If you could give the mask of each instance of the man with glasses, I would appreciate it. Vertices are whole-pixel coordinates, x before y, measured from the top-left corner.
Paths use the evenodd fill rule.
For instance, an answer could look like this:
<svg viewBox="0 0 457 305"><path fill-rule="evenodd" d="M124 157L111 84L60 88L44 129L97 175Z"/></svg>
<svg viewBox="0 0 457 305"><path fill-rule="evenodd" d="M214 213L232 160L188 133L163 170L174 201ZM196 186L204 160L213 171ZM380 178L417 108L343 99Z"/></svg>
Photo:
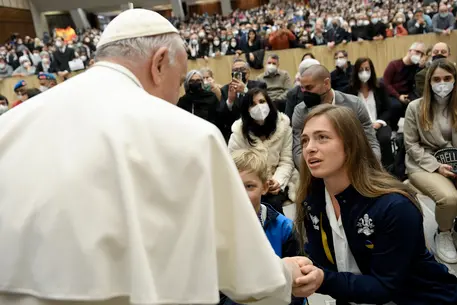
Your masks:
<svg viewBox="0 0 457 305"><path fill-rule="evenodd" d="M442 42L437 42L433 47L431 51L430 57L431 61L433 61L438 59L445 58L447 59L451 54L450 48L446 43ZM416 74L415 79L416 91L419 97L422 97L424 89L425 83L426 74L428 70L428 66L426 66L426 67Z"/></svg>
<svg viewBox="0 0 457 305"><path fill-rule="evenodd" d="M412 44L404 58L391 61L384 72L384 83L387 91L391 99L391 126L393 131L397 131L400 118L404 116L408 103L418 97L415 91L415 78L416 74L419 70L419 64L421 59L425 53L425 47L423 43L417 42Z"/></svg>
<svg viewBox="0 0 457 305"><path fill-rule="evenodd" d="M240 108L242 99L249 89L256 88L261 88L267 90L266 82L249 80L250 71L248 63L241 59L236 59L232 65L232 81L221 88L221 93L220 116L221 130L227 142L231 133L231 127L236 120L240 118Z"/></svg>

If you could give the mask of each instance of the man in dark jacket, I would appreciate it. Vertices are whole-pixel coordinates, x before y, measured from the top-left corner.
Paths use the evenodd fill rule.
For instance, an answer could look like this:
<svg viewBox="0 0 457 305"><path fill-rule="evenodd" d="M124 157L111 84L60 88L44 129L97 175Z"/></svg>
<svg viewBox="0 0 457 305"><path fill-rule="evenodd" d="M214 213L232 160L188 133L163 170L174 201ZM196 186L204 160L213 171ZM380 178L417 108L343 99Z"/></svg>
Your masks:
<svg viewBox="0 0 457 305"><path fill-rule="evenodd" d="M64 78L68 76L71 71L71 70L69 66L69 62L72 61L75 57L75 53L73 49L67 47L62 37L57 37L56 40L56 50L53 55L58 75Z"/></svg>
<svg viewBox="0 0 457 305"><path fill-rule="evenodd" d="M373 151L380 161L381 157L380 147L376 137L376 134L374 129L365 104L356 96L345 94L339 91L335 91L331 88L330 75L329 71L323 65L312 65L302 73L302 85L305 91L305 100L296 106L292 117L293 139L293 144L292 148L295 165L298 168L303 157L302 154L301 135L304 127L304 121L310 109L322 103L326 103L345 106L353 110L363 127L370 145Z"/></svg>
<svg viewBox="0 0 457 305"><path fill-rule="evenodd" d="M348 55L346 51L342 50L336 52L334 57L336 65L336 69L331 72L331 84L333 89L344 92L347 92L350 82L352 76L353 68L352 64L348 60Z"/></svg>
<svg viewBox="0 0 457 305"><path fill-rule="evenodd" d="M431 56L432 56L432 60L443 58L448 58L450 55L450 49L448 45L446 43L442 42L438 42L433 46ZM423 94L425 84L425 80L426 74L428 70L428 66L416 74L415 77L416 91L418 96L422 98Z"/></svg>
<svg viewBox="0 0 457 305"><path fill-rule="evenodd" d="M371 18L371 22L373 25L373 40L382 40L386 38L386 25L382 22L381 21L379 13L374 12Z"/></svg>
<svg viewBox="0 0 457 305"><path fill-rule="evenodd" d="M327 43L329 47L333 47L341 43L346 43L350 41L350 37L346 31L340 26L340 22L339 19L335 18L332 21L332 26L326 33L326 38L328 42L329 43Z"/></svg>
<svg viewBox="0 0 457 305"><path fill-rule="evenodd" d="M259 81L253 81L249 80L249 66L243 59L237 59L233 62L232 69L232 81L228 84L224 85L221 89L220 116L221 131L227 142L231 133L231 127L236 120L240 118L240 109L242 100L248 89L257 88L267 89L266 83Z"/></svg>

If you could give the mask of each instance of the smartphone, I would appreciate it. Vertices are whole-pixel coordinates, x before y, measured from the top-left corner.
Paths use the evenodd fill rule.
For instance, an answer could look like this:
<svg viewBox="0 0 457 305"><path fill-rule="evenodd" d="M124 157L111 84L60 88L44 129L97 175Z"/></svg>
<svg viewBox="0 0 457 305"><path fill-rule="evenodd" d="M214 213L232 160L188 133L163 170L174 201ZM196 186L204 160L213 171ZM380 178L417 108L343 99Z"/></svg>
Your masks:
<svg viewBox="0 0 457 305"><path fill-rule="evenodd" d="M232 78L238 79L238 80L242 81L242 72L233 72L232 74Z"/></svg>

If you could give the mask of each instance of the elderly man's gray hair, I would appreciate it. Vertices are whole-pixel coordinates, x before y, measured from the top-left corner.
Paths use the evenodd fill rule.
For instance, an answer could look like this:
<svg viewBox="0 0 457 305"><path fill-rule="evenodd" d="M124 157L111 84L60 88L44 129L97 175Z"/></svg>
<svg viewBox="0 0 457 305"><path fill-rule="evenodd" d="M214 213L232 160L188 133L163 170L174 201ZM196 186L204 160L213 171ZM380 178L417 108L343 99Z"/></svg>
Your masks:
<svg viewBox="0 0 457 305"><path fill-rule="evenodd" d="M184 84L184 88L186 92L189 90L189 82L194 75L199 75L202 80L203 80L203 76L201 72L197 70L192 70L188 72L185 78Z"/></svg>
<svg viewBox="0 0 457 305"><path fill-rule="evenodd" d="M424 43L420 42L414 42L409 49L410 50L414 50L420 46L424 47L425 45Z"/></svg>
<svg viewBox="0 0 457 305"><path fill-rule="evenodd" d="M98 49L95 54L95 61L99 61L105 58L122 58L136 62L149 58L161 47L167 47L169 51L170 64L174 64L176 54L179 49L184 47L183 41L179 35L175 33L143 37L131 38L120 40L105 44Z"/></svg>

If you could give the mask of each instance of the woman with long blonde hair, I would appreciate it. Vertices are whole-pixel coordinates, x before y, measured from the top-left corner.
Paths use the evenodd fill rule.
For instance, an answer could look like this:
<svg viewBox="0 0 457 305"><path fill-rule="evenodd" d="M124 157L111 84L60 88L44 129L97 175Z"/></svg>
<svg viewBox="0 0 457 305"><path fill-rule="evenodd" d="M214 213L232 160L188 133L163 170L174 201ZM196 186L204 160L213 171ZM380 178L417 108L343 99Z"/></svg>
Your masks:
<svg viewBox="0 0 457 305"><path fill-rule="evenodd" d="M384 171L371 149L361 124L349 108L326 104L315 107L306 118L302 135L303 157L300 171L301 183L298 192L296 226L302 241L306 239L305 250L315 266L302 267L302 272L310 275L306 280L310 293L316 292L329 295L340 303L408 305L406 304L457 304L457 280L444 265L438 263L426 248L423 229L423 220L420 206L414 194L403 184Z"/></svg>

